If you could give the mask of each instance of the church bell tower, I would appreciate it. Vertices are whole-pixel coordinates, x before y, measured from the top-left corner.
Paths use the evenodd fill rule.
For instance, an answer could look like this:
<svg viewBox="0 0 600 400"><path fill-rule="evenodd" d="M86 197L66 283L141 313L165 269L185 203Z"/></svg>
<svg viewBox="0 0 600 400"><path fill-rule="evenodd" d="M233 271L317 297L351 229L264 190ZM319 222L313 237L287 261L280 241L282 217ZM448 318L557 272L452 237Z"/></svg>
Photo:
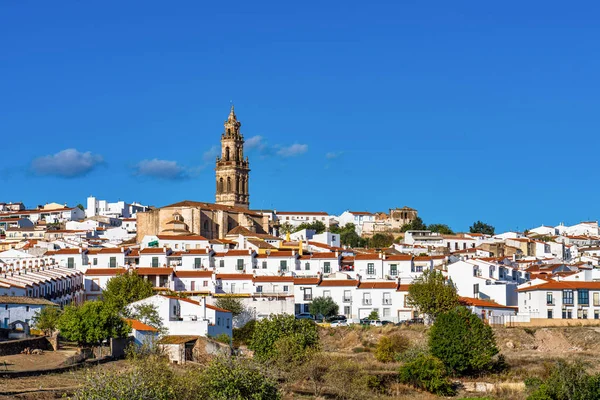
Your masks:
<svg viewBox="0 0 600 400"><path fill-rule="evenodd" d="M250 171L248 157L244 159L243 150L244 140L243 136L240 132L241 123L238 121L232 105L228 118L224 124L224 131L221 137L221 156L216 159L216 204L249 208L249 191L248 180Z"/></svg>

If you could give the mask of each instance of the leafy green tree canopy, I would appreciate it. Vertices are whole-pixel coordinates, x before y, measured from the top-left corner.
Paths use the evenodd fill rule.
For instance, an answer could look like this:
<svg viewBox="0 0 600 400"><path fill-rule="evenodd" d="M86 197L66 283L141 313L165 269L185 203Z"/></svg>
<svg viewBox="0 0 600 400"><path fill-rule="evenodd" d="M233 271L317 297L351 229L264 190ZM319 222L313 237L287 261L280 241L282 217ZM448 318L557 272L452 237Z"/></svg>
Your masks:
<svg viewBox="0 0 600 400"><path fill-rule="evenodd" d="M431 319L435 319L439 314L454 309L458 304L458 297L456 289L451 283L451 281L446 281L443 276L442 272L435 270L425 270L422 275L415 279L409 287L409 292L407 300L408 304L416 309L419 314L425 314Z"/></svg>
<svg viewBox="0 0 600 400"><path fill-rule="evenodd" d="M216 306L230 311L232 312L232 316L235 317L243 313L245 309L242 301L238 298L228 296L224 297L219 297L216 302Z"/></svg>
<svg viewBox="0 0 600 400"><path fill-rule="evenodd" d="M309 306L309 312L314 316L322 316L326 318L334 315L338 314L339 308L338 304L330 297L315 297L312 301Z"/></svg>
<svg viewBox="0 0 600 400"><path fill-rule="evenodd" d="M437 232L437 233L450 235L454 234L454 232L448 225L444 224L431 224L429 225L428 225L427 229L432 232Z"/></svg>
<svg viewBox="0 0 600 400"><path fill-rule="evenodd" d="M470 233L477 233L489 235L494 235L495 233L495 228L491 225L490 225L478 220L470 227Z"/></svg>
<svg viewBox="0 0 600 400"><path fill-rule="evenodd" d="M379 319L379 315L377 310L373 310L367 317L368 320L377 320Z"/></svg>
<svg viewBox="0 0 600 400"><path fill-rule="evenodd" d="M294 335L301 344L302 348L317 348L319 344L318 327L313 321L305 319L295 319L294 315L281 314L277 314L256 322L249 348L254 351L254 357L260 361L267 361L271 360L277 356L275 344L282 337Z"/></svg>
<svg viewBox="0 0 600 400"><path fill-rule="evenodd" d="M429 345L431 354L440 359L452 374L462 376L490 371L494 365L492 357L499 353L495 340L492 328L483 322L480 318L465 307L457 307L452 310L438 315L429 333Z"/></svg>
<svg viewBox="0 0 600 400"><path fill-rule="evenodd" d="M370 248L387 248L391 246L393 244L394 240L394 236L391 234L379 233L375 233L370 239L368 243Z"/></svg>
<svg viewBox="0 0 600 400"><path fill-rule="evenodd" d="M130 328L120 316L115 308L108 305L102 301L89 301L79 306L66 306L58 321L57 326L60 331L61 336L70 341L76 342L80 345L96 345L107 339L124 337L130 332Z"/></svg>
<svg viewBox="0 0 600 400"><path fill-rule="evenodd" d="M118 275L112 278L107 282L106 288L101 295L106 304L127 315L125 307L131 303L154 295L151 282L142 278L135 272L130 272L124 274Z"/></svg>
<svg viewBox="0 0 600 400"><path fill-rule="evenodd" d="M318 234L322 233L326 231L326 226L323 222L319 221L313 221L315 222L307 223L303 223L294 228L294 232L297 232L304 229L313 230L315 230L317 234Z"/></svg>
<svg viewBox="0 0 600 400"><path fill-rule="evenodd" d="M405 224L400 228L401 232L405 232L411 230L427 230L427 226L420 217L416 217L415 219L410 222L406 224Z"/></svg>
<svg viewBox="0 0 600 400"><path fill-rule="evenodd" d="M48 306L43 308L34 315L32 319L34 324L34 327L44 332L45 335L51 335L56 330L58 321L61 315L61 311L58 307Z"/></svg>

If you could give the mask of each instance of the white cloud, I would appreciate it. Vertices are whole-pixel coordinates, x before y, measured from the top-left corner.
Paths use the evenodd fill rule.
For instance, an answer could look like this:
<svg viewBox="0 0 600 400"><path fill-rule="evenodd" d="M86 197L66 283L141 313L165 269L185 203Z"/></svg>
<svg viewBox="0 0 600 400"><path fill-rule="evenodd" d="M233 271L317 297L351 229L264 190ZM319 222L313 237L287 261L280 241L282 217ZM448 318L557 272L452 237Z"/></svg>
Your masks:
<svg viewBox="0 0 600 400"><path fill-rule="evenodd" d="M266 147L266 143L264 141L262 136L258 135L257 135L250 138L245 141L245 148L248 150L256 149L261 150L265 148Z"/></svg>
<svg viewBox="0 0 600 400"><path fill-rule="evenodd" d="M178 165L176 161L163 160L157 159L150 160L141 160L135 167L135 175L144 176L161 179L170 180L183 179L189 177L184 167Z"/></svg>
<svg viewBox="0 0 600 400"><path fill-rule="evenodd" d="M297 143L290 146L284 147L280 147L277 151L277 155L281 156L282 157L291 157L299 155L306 153L308 149L308 145L304 144L297 144Z"/></svg>
<svg viewBox="0 0 600 400"><path fill-rule="evenodd" d="M342 155L342 152L329 152L327 153L326 154L326 158L329 159L334 159Z"/></svg>
<svg viewBox="0 0 600 400"><path fill-rule="evenodd" d="M220 151L219 147L215 146L212 146L211 148L203 153L203 160L204 164L208 164L216 161L216 157L220 155Z"/></svg>
<svg viewBox="0 0 600 400"><path fill-rule="evenodd" d="M49 176L55 176L67 178L72 178L85 175L90 172L96 167L104 162L102 156L93 154L90 152L80 152L75 149L66 149L54 154L37 158L32 161L31 168L34 173L38 175Z"/></svg>

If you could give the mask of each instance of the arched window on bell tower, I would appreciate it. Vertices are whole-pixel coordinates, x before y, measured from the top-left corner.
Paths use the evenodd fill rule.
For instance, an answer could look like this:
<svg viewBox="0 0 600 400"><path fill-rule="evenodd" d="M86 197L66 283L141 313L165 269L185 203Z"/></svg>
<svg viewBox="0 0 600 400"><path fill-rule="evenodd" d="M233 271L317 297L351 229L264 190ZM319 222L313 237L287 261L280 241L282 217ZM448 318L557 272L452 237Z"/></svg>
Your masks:
<svg viewBox="0 0 600 400"><path fill-rule="evenodd" d="M218 193L223 193L223 191L224 181L222 177L219 180Z"/></svg>
<svg viewBox="0 0 600 400"><path fill-rule="evenodd" d="M226 147L225 152L225 161L229 161L230 159L230 151L229 147Z"/></svg>
<svg viewBox="0 0 600 400"><path fill-rule="evenodd" d="M231 177L227 177L227 192L230 193L232 188L231 187Z"/></svg>

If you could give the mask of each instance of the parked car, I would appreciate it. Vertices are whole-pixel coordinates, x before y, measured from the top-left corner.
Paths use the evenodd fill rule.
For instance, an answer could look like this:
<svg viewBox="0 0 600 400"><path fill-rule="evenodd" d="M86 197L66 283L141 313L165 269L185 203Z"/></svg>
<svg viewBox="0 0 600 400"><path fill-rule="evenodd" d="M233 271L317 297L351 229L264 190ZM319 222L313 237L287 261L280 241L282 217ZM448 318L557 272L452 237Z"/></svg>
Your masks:
<svg viewBox="0 0 600 400"><path fill-rule="evenodd" d="M347 321L347 317L343 315L335 315L327 318L327 322L333 322L338 320L342 320Z"/></svg>
<svg viewBox="0 0 600 400"><path fill-rule="evenodd" d="M381 320L381 324L384 326L389 325L394 325L394 323L392 321L384 320L382 322Z"/></svg>
<svg viewBox="0 0 600 400"><path fill-rule="evenodd" d="M360 325L370 325L370 320L367 318L362 318L364 319L360 319L360 322L359 320Z"/></svg>
<svg viewBox="0 0 600 400"><path fill-rule="evenodd" d="M330 327L334 328L337 327L341 327L348 326L348 323L346 319L337 319L339 320L335 320L330 323Z"/></svg>
<svg viewBox="0 0 600 400"><path fill-rule="evenodd" d="M376 326L380 327L383 326L381 320L371 320L370 323L371 326Z"/></svg>
<svg viewBox="0 0 600 400"><path fill-rule="evenodd" d="M413 318L407 321L406 320L406 325L424 324L424 322L423 318Z"/></svg>
<svg viewBox="0 0 600 400"><path fill-rule="evenodd" d="M296 314L295 317L297 319L307 319L314 320L314 316L309 313L299 313L301 314Z"/></svg>

